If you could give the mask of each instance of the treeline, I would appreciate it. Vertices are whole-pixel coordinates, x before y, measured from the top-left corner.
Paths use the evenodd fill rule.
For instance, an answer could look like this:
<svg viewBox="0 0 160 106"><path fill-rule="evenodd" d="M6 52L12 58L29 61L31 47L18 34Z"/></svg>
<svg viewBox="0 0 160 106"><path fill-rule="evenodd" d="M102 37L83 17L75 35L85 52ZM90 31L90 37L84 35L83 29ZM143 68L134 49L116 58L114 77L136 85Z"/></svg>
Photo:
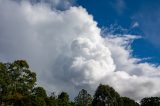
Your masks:
<svg viewBox="0 0 160 106"><path fill-rule="evenodd" d="M36 87L36 74L29 69L29 66L25 60L18 60L11 63L0 63L0 106L160 106L160 98L158 97L143 98L139 104L133 100L127 97L122 97L111 87L107 85L104 85L100 84L97 88L93 97L89 94L86 90L82 89L72 102L71 99L70 101L68 93L66 92L62 92L58 95L54 95L56 94L54 92L50 94L50 96L47 95L45 89L42 87Z"/></svg>

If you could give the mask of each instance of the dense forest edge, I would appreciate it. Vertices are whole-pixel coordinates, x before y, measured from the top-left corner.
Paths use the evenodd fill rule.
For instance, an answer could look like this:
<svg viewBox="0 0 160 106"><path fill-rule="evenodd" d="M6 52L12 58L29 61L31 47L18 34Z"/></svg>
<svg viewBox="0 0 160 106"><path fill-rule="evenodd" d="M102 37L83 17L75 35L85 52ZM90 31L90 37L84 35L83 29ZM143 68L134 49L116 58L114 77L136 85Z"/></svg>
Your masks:
<svg viewBox="0 0 160 106"><path fill-rule="evenodd" d="M74 100L70 100L69 96L67 92L62 92L57 95L56 96L54 92L49 95L47 95L45 89L42 87L37 87L36 84L36 73L32 72L29 67L28 63L24 60L17 60L12 63L4 63L0 62L0 106L160 106L160 97L146 97L141 100L140 103L138 103L131 99L127 97L121 97L118 93L118 92L108 85L106 85L100 84L97 88L94 95L92 96L84 89L80 90L78 94L75 98Z"/></svg>

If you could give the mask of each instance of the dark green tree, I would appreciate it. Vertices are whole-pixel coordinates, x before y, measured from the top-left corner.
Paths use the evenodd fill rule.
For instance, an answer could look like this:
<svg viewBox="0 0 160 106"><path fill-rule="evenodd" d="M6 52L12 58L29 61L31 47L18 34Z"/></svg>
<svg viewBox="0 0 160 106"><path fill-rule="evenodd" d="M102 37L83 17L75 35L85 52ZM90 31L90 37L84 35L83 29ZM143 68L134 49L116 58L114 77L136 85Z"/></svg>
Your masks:
<svg viewBox="0 0 160 106"><path fill-rule="evenodd" d="M39 97L39 96L34 95L32 96L31 97L31 106L47 106L46 103L45 99L43 97Z"/></svg>
<svg viewBox="0 0 160 106"><path fill-rule="evenodd" d="M92 96L89 94L88 94L86 90L82 89L79 93L77 97L75 98L75 102L77 106L90 106L92 102Z"/></svg>
<svg viewBox="0 0 160 106"><path fill-rule="evenodd" d="M121 97L123 101L123 105L126 106L139 106L139 104L133 100L127 97Z"/></svg>
<svg viewBox="0 0 160 106"><path fill-rule="evenodd" d="M7 93L9 92L8 87L8 86L11 82L11 80L10 80L8 71L6 65L2 63L0 63L0 105L4 105L4 102L6 105L7 100L6 102L7 98Z"/></svg>
<svg viewBox="0 0 160 106"><path fill-rule="evenodd" d="M160 97L146 97L148 98L143 98L140 103L141 103L141 106L160 106Z"/></svg>
<svg viewBox="0 0 160 106"><path fill-rule="evenodd" d="M46 103L47 95L45 89L41 87L35 87L32 91L31 99L32 97L31 104L33 106L47 106Z"/></svg>
<svg viewBox="0 0 160 106"><path fill-rule="evenodd" d="M1 104L18 105L22 104L24 99L31 94L31 92L35 84L36 80L36 74L30 71L29 66L26 61L22 60L18 60L12 63L0 63L0 86Z"/></svg>
<svg viewBox="0 0 160 106"><path fill-rule="evenodd" d="M69 104L69 106L77 106L76 103L71 101Z"/></svg>
<svg viewBox="0 0 160 106"><path fill-rule="evenodd" d="M120 99L120 95L111 87L107 85L104 85L100 84L97 89L95 93L94 98L92 104L94 106L123 106L123 102L121 98Z"/></svg>
<svg viewBox="0 0 160 106"><path fill-rule="evenodd" d="M47 106L58 106L58 101L57 97L53 91L50 96L46 98L46 102Z"/></svg>
<svg viewBox="0 0 160 106"><path fill-rule="evenodd" d="M40 97L46 98L47 96L45 89L41 87L35 87L32 91L32 95L34 95Z"/></svg>
<svg viewBox="0 0 160 106"><path fill-rule="evenodd" d="M58 94L58 106L69 106L69 96L66 92L62 92L59 96Z"/></svg>
<svg viewBox="0 0 160 106"><path fill-rule="evenodd" d="M47 97L45 101L46 101L47 106L58 106L58 100L50 97Z"/></svg>

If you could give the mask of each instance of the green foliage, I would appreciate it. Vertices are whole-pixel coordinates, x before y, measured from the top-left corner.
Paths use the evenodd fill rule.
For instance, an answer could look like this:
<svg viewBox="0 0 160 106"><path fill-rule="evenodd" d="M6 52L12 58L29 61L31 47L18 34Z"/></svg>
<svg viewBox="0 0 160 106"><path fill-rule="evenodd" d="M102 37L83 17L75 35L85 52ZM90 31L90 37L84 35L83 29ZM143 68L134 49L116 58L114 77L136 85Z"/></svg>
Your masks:
<svg viewBox="0 0 160 106"><path fill-rule="evenodd" d="M141 101L141 106L160 106L160 97L149 97L147 98L143 98Z"/></svg>
<svg viewBox="0 0 160 106"><path fill-rule="evenodd" d="M104 85L100 84L95 93L94 98L92 104L94 106L107 106L105 105L112 106L123 106L123 104L119 94L111 87L107 85Z"/></svg>
<svg viewBox="0 0 160 106"><path fill-rule="evenodd" d="M29 66L26 61L22 60L18 60L12 63L0 63L0 90L1 100L1 104L3 103L11 105L17 105L23 102L23 101L31 92L33 87L34 87L36 80L36 74L30 71Z"/></svg>
<svg viewBox="0 0 160 106"><path fill-rule="evenodd" d="M47 97L46 100L47 106L58 106L58 101L57 97L54 92L52 92L50 97Z"/></svg>
<svg viewBox="0 0 160 106"><path fill-rule="evenodd" d="M41 87L37 87L32 90L32 94L36 96L46 98L47 96L45 89Z"/></svg>
<svg viewBox="0 0 160 106"><path fill-rule="evenodd" d="M8 74L7 67L2 63L0 63L0 98L1 102L0 100L1 104L0 102L1 105L3 101L4 102L6 99L7 93L9 90L8 91L8 86L7 86L10 82L9 75Z"/></svg>
<svg viewBox="0 0 160 106"><path fill-rule="evenodd" d="M123 105L126 106L139 106L139 104L133 100L127 97L121 97L123 101Z"/></svg>
<svg viewBox="0 0 160 106"><path fill-rule="evenodd" d="M77 106L75 102L71 102L70 101L69 106Z"/></svg>
<svg viewBox="0 0 160 106"><path fill-rule="evenodd" d="M31 105L34 106L47 106L46 103L46 101L45 101L47 97L46 90L45 92L44 88L40 87L37 87L33 89L32 91L32 95L31 98L32 98L31 102L32 100Z"/></svg>
<svg viewBox="0 0 160 106"><path fill-rule="evenodd" d="M58 94L58 106L69 106L69 96L66 92L62 92L59 96Z"/></svg>
<svg viewBox="0 0 160 106"><path fill-rule="evenodd" d="M77 96L73 102L70 101L69 96L65 91L61 93L57 96L53 93L52 92L51 96L47 96L45 89L42 87L35 87L36 79L36 74L29 69L29 66L25 60L18 60L11 63L0 63L0 106L138 106L140 105L133 100L132 100L126 97L120 97L120 95L111 87L107 85L104 85L100 84L97 89L94 96L94 98L92 101L92 95L88 94L86 90L82 89ZM160 106L160 97L152 97L148 98L143 98L141 101L141 106Z"/></svg>
<svg viewBox="0 0 160 106"><path fill-rule="evenodd" d="M92 102L92 98L90 94L88 94L86 90L82 89L79 93L77 97L75 98L75 102L77 106L90 106Z"/></svg>
<svg viewBox="0 0 160 106"><path fill-rule="evenodd" d="M54 98L50 97L47 97L45 101L46 101L47 106L58 106L58 100Z"/></svg>
<svg viewBox="0 0 160 106"><path fill-rule="evenodd" d="M44 98L42 97L37 96L33 95L35 96L31 96L31 105L34 106L46 106L46 103Z"/></svg>

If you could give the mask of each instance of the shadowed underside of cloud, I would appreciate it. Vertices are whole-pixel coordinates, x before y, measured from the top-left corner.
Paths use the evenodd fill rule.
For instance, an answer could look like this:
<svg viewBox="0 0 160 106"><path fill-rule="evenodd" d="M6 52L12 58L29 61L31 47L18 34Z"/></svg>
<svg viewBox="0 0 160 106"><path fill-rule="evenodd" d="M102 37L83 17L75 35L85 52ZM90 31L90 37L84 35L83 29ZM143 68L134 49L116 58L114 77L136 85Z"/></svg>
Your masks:
<svg viewBox="0 0 160 106"><path fill-rule="evenodd" d="M60 91L64 90L69 92L74 97L76 92L82 88L89 90L92 94L99 83L109 84L115 88L123 96L128 96L137 100L143 97L148 96L160 96L160 88L159 90L160 82L160 68L155 66L148 63L139 63L140 59L134 58L132 56L132 50L130 44L136 37L132 35L116 35L109 35L104 38L100 36L101 29L97 27L97 23L94 21L92 16L88 14L86 10L82 7L71 7L65 11L61 11L56 9L51 9L50 6L45 3L41 3L31 4L30 2L22 1L18 3L10 0L0 0L0 57L1 61L12 61L18 59L25 59L30 63L31 67L38 75L38 84L42 85L49 91L55 90Z"/></svg>

